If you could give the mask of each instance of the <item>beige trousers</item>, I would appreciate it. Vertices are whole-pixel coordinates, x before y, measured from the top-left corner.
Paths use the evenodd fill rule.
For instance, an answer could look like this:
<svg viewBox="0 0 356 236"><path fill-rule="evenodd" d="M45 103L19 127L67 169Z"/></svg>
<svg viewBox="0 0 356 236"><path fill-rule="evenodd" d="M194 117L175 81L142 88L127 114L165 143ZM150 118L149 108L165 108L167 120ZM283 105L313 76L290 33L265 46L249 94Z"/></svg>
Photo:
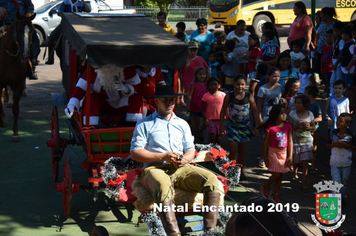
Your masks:
<svg viewBox="0 0 356 236"><path fill-rule="evenodd" d="M202 193L211 192L219 192L218 187L218 180L215 174L205 169L190 165L191 166L186 165L177 169L171 165L157 165L153 166L146 167L143 171L141 178L141 182L142 186L150 192L157 203L162 202L166 200L173 200L174 196L173 197L174 190L173 192L172 184L176 187L184 190Z"/></svg>

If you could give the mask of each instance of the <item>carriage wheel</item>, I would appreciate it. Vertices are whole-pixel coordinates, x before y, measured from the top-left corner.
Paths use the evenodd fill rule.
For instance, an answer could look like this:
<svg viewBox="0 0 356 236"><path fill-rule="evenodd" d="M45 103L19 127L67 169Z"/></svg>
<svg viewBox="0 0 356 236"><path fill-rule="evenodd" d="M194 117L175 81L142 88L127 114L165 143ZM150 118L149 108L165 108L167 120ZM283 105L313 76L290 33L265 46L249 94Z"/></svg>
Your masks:
<svg viewBox="0 0 356 236"><path fill-rule="evenodd" d="M73 181L72 178L72 173L71 160L68 156L65 161L63 180L63 182L61 183L57 183L56 186L56 191L58 192L62 192L63 194L63 198L64 214L66 218L69 218L71 213L73 192L74 193L79 192L79 182L77 181Z"/></svg>
<svg viewBox="0 0 356 236"><path fill-rule="evenodd" d="M51 139L47 141L47 146L52 148L51 149L51 154L52 170L53 178L56 182L58 179L59 161L61 160L62 154L62 150L60 147L59 125L57 107L53 106L52 110L51 121Z"/></svg>
<svg viewBox="0 0 356 236"><path fill-rule="evenodd" d="M95 226L91 232L90 236L109 236L109 234L105 227L101 226L96 226L96 228Z"/></svg>

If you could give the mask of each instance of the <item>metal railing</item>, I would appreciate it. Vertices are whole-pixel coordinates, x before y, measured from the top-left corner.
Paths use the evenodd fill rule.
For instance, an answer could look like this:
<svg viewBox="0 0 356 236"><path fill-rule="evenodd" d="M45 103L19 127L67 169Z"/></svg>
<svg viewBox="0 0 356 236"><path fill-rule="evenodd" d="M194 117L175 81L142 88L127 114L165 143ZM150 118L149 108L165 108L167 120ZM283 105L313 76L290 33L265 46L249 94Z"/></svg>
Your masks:
<svg viewBox="0 0 356 236"><path fill-rule="evenodd" d="M189 22L187 21L195 22L198 18L203 17L207 19L208 19L208 8L206 7L190 7L188 8L171 8L169 11L168 17L168 21L173 22L183 21L184 22ZM157 22L157 13L161 10L157 7L137 6L126 6L123 8L128 9L136 9L137 14L143 14L147 15L150 19L156 22Z"/></svg>

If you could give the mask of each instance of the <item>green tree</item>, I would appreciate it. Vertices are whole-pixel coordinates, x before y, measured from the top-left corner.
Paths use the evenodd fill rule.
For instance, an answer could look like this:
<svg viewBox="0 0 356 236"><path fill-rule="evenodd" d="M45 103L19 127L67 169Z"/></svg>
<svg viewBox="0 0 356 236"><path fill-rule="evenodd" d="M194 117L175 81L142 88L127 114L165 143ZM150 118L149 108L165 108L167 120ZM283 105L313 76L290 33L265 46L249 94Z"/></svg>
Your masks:
<svg viewBox="0 0 356 236"><path fill-rule="evenodd" d="M168 15L171 4L175 2L175 0L152 0L153 2L157 4L160 9L160 11L163 11L167 13L167 15Z"/></svg>

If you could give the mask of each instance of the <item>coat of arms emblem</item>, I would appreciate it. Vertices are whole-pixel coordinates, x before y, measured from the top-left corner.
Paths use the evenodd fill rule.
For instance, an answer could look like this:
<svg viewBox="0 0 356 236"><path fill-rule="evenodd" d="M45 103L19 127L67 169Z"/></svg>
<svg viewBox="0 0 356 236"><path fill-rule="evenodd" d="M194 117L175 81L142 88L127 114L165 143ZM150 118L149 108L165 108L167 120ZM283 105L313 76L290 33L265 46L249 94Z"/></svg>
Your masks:
<svg viewBox="0 0 356 236"><path fill-rule="evenodd" d="M325 230L334 230L340 227L347 216L342 214L341 195L340 191L343 185L337 182L331 181L322 181L312 186L317 189L316 200L316 214L311 214L312 219L318 228ZM324 192L328 191L328 193Z"/></svg>

